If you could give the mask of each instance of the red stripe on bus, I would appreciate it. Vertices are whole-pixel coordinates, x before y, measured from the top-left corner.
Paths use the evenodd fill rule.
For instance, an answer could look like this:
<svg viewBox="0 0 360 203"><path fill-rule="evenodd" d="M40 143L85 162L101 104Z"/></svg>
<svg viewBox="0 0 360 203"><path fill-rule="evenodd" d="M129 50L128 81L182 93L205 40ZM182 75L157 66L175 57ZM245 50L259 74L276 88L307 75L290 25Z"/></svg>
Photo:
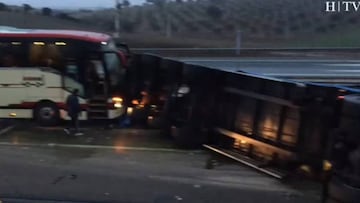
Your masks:
<svg viewBox="0 0 360 203"><path fill-rule="evenodd" d="M55 104L57 105L59 109L62 109L67 110L67 105L63 102L59 102ZM80 104L81 111L82 110L87 110L89 105L87 104Z"/></svg>
<svg viewBox="0 0 360 203"><path fill-rule="evenodd" d="M19 104L12 104L8 105L9 107L25 109L31 109L35 108L38 102L23 102ZM59 102L54 104L56 104L56 105L59 109L63 109L66 110L67 108L65 103L63 102ZM89 105L87 104L80 104L81 110L87 110Z"/></svg>
<svg viewBox="0 0 360 203"><path fill-rule="evenodd" d="M23 38L51 38L70 39L79 40L93 42L97 43L104 42L108 42L107 41L112 38L108 35L100 33L90 32L73 31L59 30L29 30L29 32L19 33L0 33L0 37L4 37Z"/></svg>
<svg viewBox="0 0 360 203"><path fill-rule="evenodd" d="M25 108L34 108L36 106L36 102L24 102L20 104L20 107Z"/></svg>
<svg viewBox="0 0 360 203"><path fill-rule="evenodd" d="M64 103L56 103L56 104L59 109L63 109L66 110L67 108L66 104Z"/></svg>
<svg viewBox="0 0 360 203"><path fill-rule="evenodd" d="M26 109L31 109L35 107L36 106L36 102L23 102L19 104L10 104L9 107L19 108Z"/></svg>

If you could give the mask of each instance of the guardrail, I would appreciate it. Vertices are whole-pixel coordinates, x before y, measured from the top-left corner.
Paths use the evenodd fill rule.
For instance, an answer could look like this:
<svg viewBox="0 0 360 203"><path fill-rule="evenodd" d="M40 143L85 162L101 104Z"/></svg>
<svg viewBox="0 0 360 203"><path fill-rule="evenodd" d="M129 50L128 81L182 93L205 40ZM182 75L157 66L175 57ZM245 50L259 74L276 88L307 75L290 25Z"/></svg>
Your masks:
<svg viewBox="0 0 360 203"><path fill-rule="evenodd" d="M341 76L334 76L330 77L322 76L291 76L291 74L287 75L289 76L281 76L278 78L283 78L289 80L299 81L307 83L328 84L335 84L345 86L357 86L359 85L360 77L358 76L347 77Z"/></svg>
<svg viewBox="0 0 360 203"><path fill-rule="evenodd" d="M343 53L347 54L351 53L354 54L360 52L360 48L353 48L341 47L337 48L319 47L304 47L302 48L244 48L240 49L240 54L237 54L239 49L233 48L133 48L132 51L136 53L156 54L157 55L165 56L192 57L211 57L215 56L220 57L243 56L298 56L296 57L303 56L300 54L310 54L308 53L316 54Z"/></svg>
<svg viewBox="0 0 360 203"><path fill-rule="evenodd" d="M360 46L359 48L355 47L354 48L346 47L335 47L337 48L331 47L298 47L294 48L288 47L290 48L242 48L239 50L250 51L360 51ZM191 51L196 50L194 51L214 50L226 50L235 51L239 49L233 48L134 48L131 50L138 51Z"/></svg>

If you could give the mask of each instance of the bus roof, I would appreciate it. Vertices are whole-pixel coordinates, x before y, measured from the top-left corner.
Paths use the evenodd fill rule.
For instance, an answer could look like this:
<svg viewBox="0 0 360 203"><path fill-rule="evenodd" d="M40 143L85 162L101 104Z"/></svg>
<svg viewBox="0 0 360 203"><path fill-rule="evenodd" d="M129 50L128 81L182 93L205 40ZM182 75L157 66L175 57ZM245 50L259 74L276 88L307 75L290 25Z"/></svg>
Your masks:
<svg viewBox="0 0 360 203"><path fill-rule="evenodd" d="M68 30L50 30L24 29L20 29L9 27L1 27L0 25L0 39L5 37L24 38L51 38L72 39L86 41L98 43L110 41L111 37L110 35L100 33L84 31Z"/></svg>

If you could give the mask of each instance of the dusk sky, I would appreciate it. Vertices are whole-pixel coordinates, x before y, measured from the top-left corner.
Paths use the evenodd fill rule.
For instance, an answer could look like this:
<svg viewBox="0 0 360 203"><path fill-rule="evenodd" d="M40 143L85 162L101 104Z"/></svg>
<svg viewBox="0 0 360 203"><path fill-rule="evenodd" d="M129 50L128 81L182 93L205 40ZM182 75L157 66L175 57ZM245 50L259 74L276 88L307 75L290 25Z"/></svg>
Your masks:
<svg viewBox="0 0 360 203"><path fill-rule="evenodd" d="M109 7L113 7L115 3L115 0L0 0L0 2L2 2L8 4L17 5L21 5L25 3L32 5L34 7L39 7L64 8L69 8L67 9L75 8L73 9L82 8L91 8L102 7L100 8ZM132 4L140 4L146 1L144 0L130 0L131 5Z"/></svg>

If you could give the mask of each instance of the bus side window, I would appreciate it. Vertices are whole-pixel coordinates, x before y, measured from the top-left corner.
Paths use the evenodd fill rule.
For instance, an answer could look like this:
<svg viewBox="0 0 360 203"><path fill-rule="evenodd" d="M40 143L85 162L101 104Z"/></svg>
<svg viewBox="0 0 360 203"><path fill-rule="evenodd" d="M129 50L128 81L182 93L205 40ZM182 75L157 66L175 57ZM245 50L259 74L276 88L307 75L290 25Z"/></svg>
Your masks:
<svg viewBox="0 0 360 203"><path fill-rule="evenodd" d="M60 51L59 47L51 43L39 42L38 41L36 45L34 41L30 46L29 51L29 57L30 63L34 66L41 66L54 68L60 70L63 65L63 57L61 52Z"/></svg>
<svg viewBox="0 0 360 203"><path fill-rule="evenodd" d="M15 61L15 57L13 55L9 54L4 54L6 55L3 55L1 62L1 66L6 67L12 67L16 65Z"/></svg>
<svg viewBox="0 0 360 203"><path fill-rule="evenodd" d="M1 42L0 45L0 54L1 58L0 59L1 67L25 67L29 66L27 58L28 50L27 48L28 44L23 42Z"/></svg>

